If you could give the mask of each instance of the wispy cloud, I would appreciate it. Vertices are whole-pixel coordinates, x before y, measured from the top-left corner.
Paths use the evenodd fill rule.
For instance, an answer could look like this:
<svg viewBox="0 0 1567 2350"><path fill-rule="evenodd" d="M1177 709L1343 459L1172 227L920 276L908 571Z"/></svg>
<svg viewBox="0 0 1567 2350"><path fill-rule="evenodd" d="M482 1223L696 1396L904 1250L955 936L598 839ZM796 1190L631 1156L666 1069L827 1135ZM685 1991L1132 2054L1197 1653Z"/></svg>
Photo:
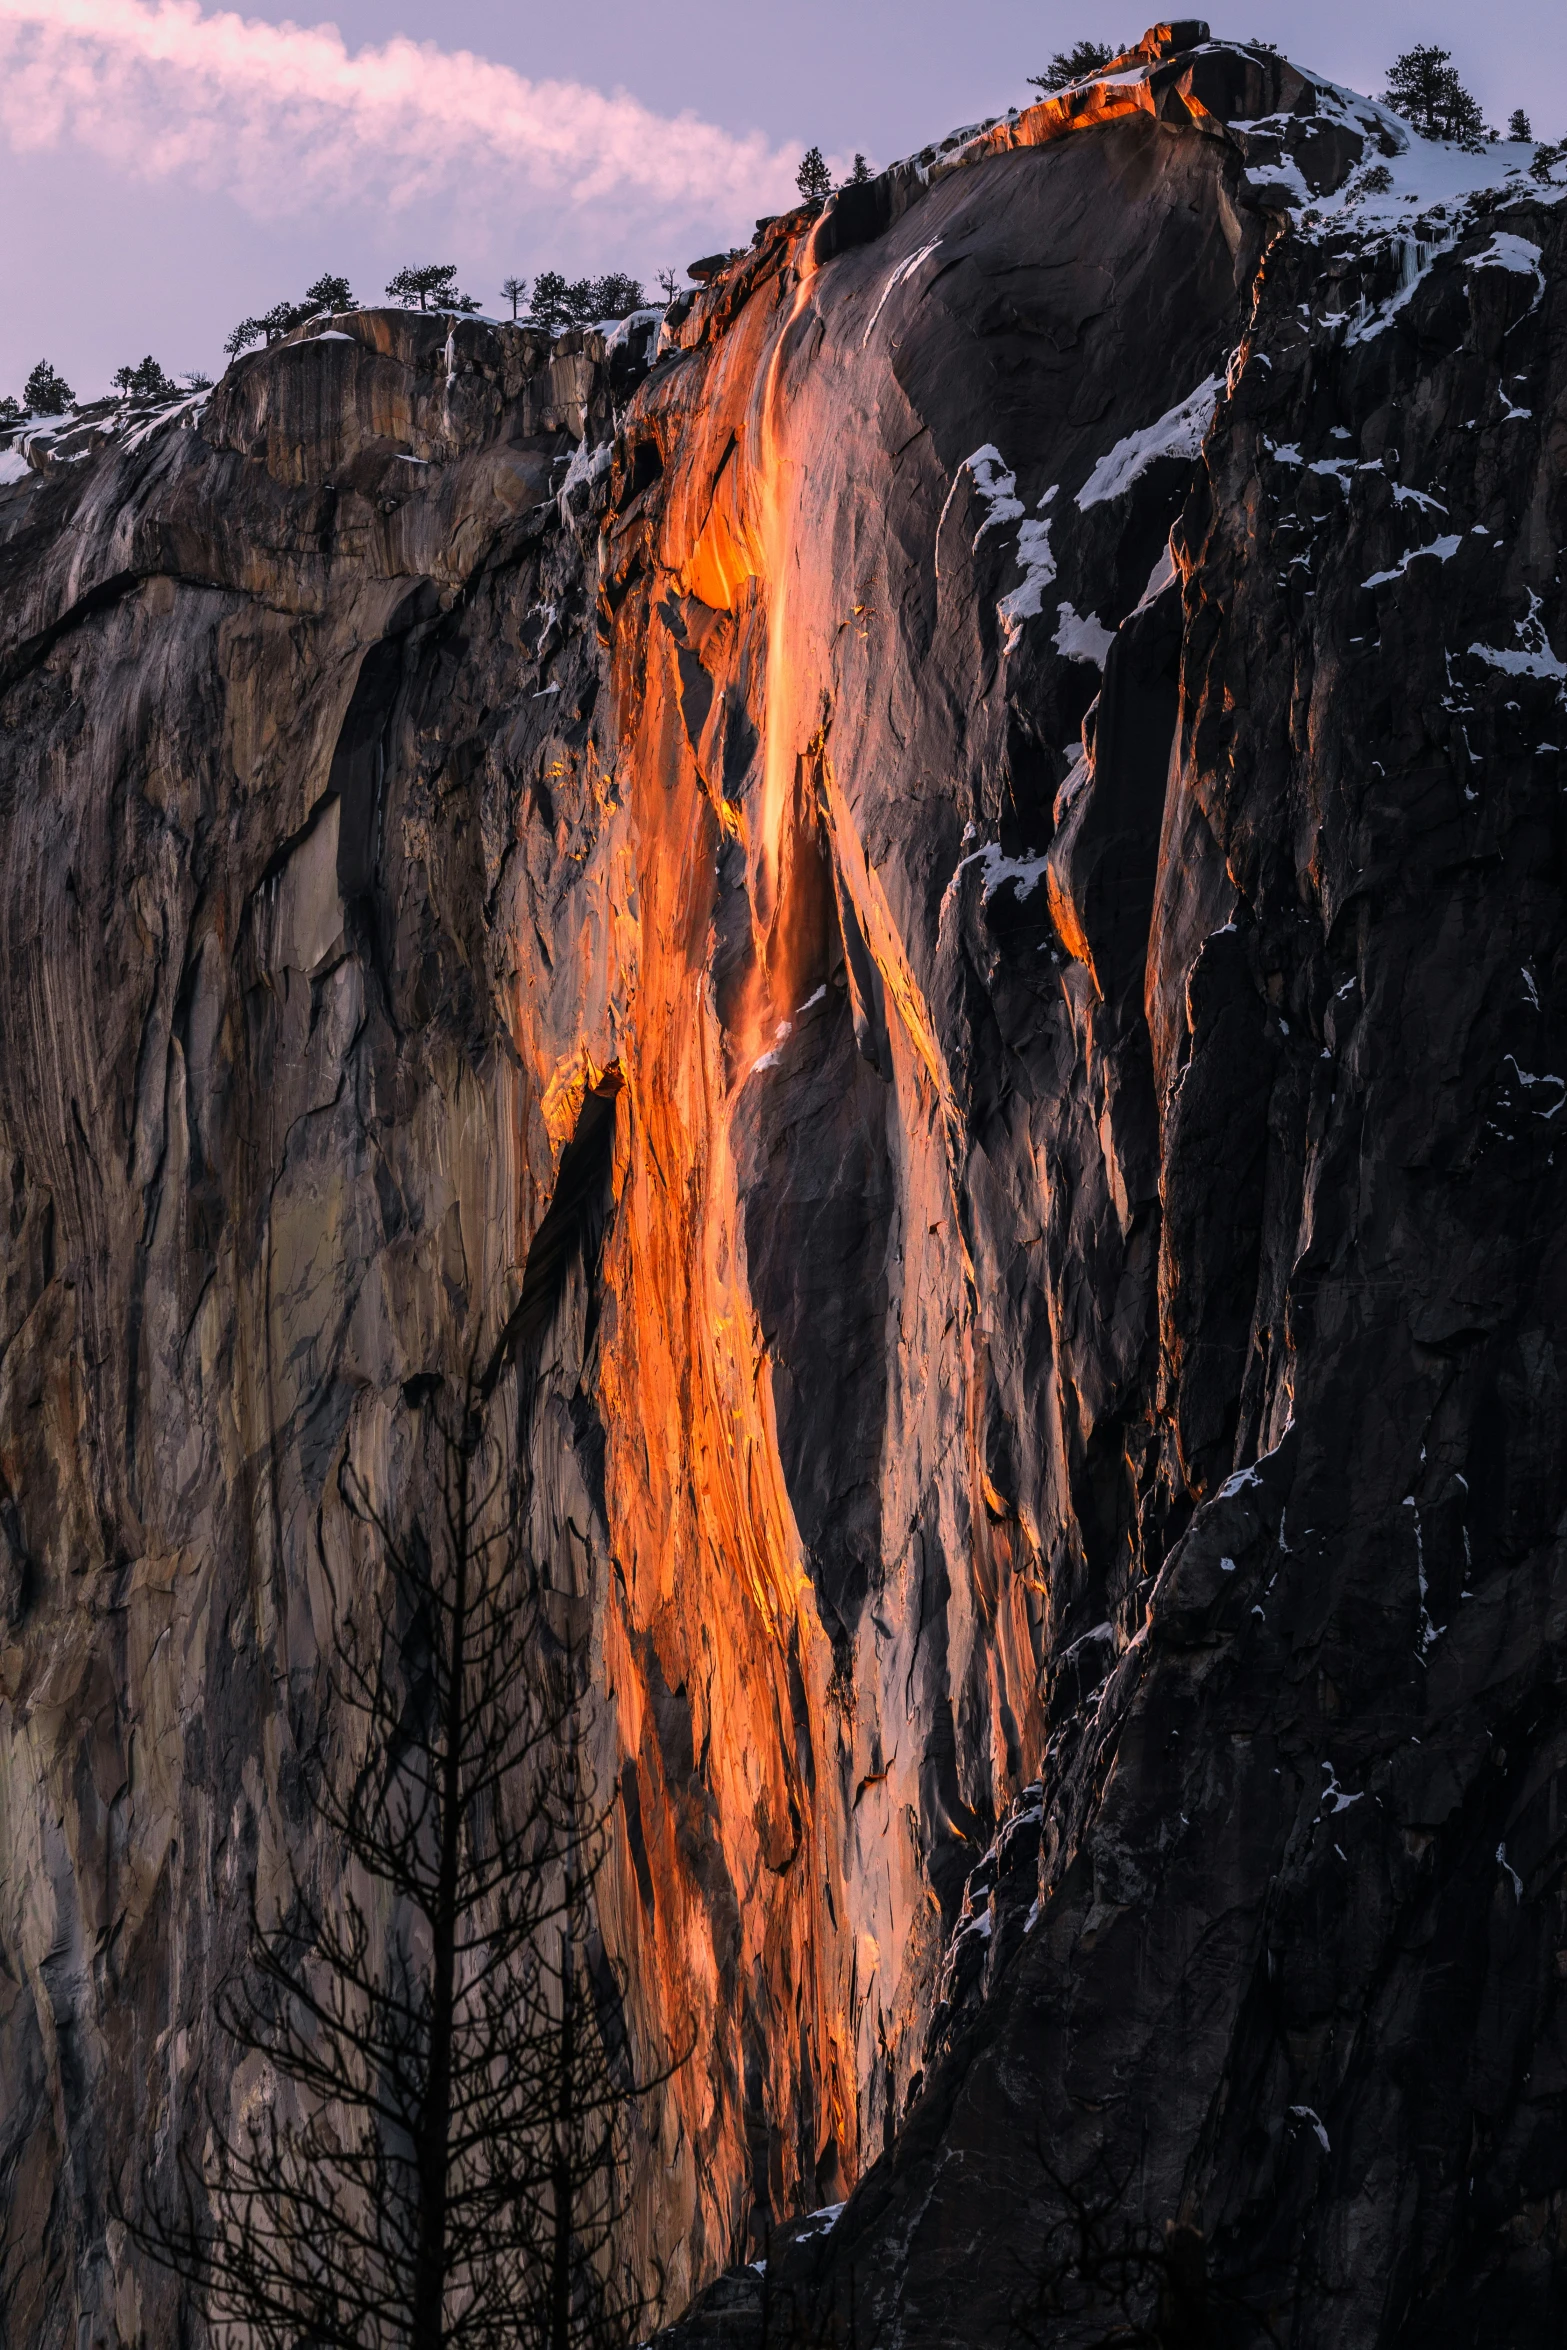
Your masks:
<svg viewBox="0 0 1567 2350"><path fill-rule="evenodd" d="M476 208L518 197L542 200L554 214L609 204L648 208L668 218L746 219L791 199L793 154L693 118L660 116L630 97L567 82L531 82L508 67L404 38L350 52L335 26L276 25L204 10L192 0L0 0L0 135L18 152L76 144L137 179L183 178L202 189L225 192L262 218L366 201L398 210L462 191Z"/></svg>

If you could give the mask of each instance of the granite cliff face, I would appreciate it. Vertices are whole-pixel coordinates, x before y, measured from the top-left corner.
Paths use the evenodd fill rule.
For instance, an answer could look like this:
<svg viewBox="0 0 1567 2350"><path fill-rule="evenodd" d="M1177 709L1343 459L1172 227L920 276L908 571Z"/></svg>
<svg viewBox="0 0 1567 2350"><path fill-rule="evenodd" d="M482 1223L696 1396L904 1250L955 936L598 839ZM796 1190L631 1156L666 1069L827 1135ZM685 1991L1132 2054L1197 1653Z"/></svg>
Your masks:
<svg viewBox="0 0 1567 2350"><path fill-rule="evenodd" d="M698 2039L639 2147L640 2225L679 2305L776 2218L853 2197L777 2263L824 2324L852 2276L865 2340L1003 2342L1056 2182L1121 2178L1140 2218L1200 2230L1207 2269L1295 2345L1547 2341L1559 2323L1567 2211L1563 1353L1564 685L1567 362L1561 191L1517 150L1464 158L1283 62L1172 26L1097 79L775 223L672 313L605 337L360 312L242 360L204 402L41 436L0 464L0 1579L0 2165L5 2339L20 2346L172 2339L171 2297L107 2216L221 2065L209 2013L252 1873L307 1836L328 1588L356 1571L347 1471L388 1497L417 1475L419 1399L478 1353L529 1464L532 1542L593 1639L598 1770L621 1791L603 1920L649 2046ZM754 2334L760 2287L747 2270L700 2323Z"/></svg>

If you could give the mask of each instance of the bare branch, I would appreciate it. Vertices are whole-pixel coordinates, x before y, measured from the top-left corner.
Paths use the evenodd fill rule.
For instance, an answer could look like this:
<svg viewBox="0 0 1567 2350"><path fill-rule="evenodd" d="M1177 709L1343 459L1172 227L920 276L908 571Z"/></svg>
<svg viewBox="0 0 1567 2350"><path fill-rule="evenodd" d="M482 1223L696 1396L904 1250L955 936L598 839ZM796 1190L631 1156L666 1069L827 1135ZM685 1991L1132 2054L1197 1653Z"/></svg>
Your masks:
<svg viewBox="0 0 1567 2350"><path fill-rule="evenodd" d="M325 1746L311 1791L318 1831L310 1874L290 1855L275 1920L264 1921L252 1886L247 1955L217 1995L216 2022L245 2068L245 2089L176 2146L172 2182L149 2175L133 2233L199 2295L220 2350L294 2350L303 2339L326 2350L602 2350L639 2337L655 2304L620 2256L632 2113L686 2058L639 2070L626 2043L622 1982L601 1953L594 1890L609 1854L615 1802L599 1799L578 1729L582 1659L549 1623L549 1595L523 1542L526 1494L486 1421L487 1398L472 1371L464 1395L437 1399L425 1425L435 1506L426 1516L377 1504L351 1462L337 1481L345 1508L374 1544L370 1588L336 1592L322 1721Z"/></svg>

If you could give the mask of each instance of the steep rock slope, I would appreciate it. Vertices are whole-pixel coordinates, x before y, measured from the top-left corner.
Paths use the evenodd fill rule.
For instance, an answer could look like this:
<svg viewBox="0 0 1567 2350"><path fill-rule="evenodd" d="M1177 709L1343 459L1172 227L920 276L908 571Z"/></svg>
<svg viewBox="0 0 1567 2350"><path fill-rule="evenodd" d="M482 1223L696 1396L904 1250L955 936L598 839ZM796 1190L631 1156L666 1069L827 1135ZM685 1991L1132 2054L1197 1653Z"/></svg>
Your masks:
<svg viewBox="0 0 1567 2350"><path fill-rule="evenodd" d="M1161 634L1157 601L1122 625L1107 658L1088 777L1061 794L1036 936L1072 959L1050 1025L1132 998L1130 1065L1145 1074L1157 1118L1157 1370L1146 1357L1128 1423L1126 1572L1108 1577L1106 1619L1046 1660L1050 1734L1038 1778L968 1888L935 2022L942 2059L894 2147L829 2234L793 2246L777 2283L877 2341L998 2341L1060 2300L1083 2340L1115 2338L1114 2256L1137 2227L1195 2230L1197 2282L1182 2299L1176 2259L1161 2268L1168 2339L1543 2344L1563 2323L1564 2119L1563 1600L1558 1133L1561 1052L1566 350L1561 189L1521 174L1468 202L1456 157L1432 158L1416 216L1385 164L1274 246L1172 544L1178 612ZM1167 776L1138 765L1152 652L1180 682ZM1096 2212L1104 2258L1089 2285L1061 2268L1062 2234ZM1055 1149L1046 1166L1076 1190L1084 1162Z"/></svg>
<svg viewBox="0 0 1567 2350"><path fill-rule="evenodd" d="M1470 2340L1467 2294L1500 2268L1521 2341L1548 2321L1563 2170L1556 2012L1560 1480L1554 1275L1564 393L1559 190L1453 157L1437 210L1399 125L1283 63L1165 26L1107 75L775 224L664 326L605 340L362 313L239 363L204 406L46 445L0 498L3 1279L0 1360L4 2306L16 2342L157 2338L169 2301L105 2216L222 2064L207 2023L249 1872L306 1834L328 1584L357 1571L348 1468L386 1495L418 1479L420 1395L477 1351L530 1463L533 1542L594 1639L599 1772L622 1793L604 1917L648 2045L698 2040L641 2145L642 2225L678 2296L747 2247L753 2217L859 2193L789 2257L827 2312L854 2269L868 2339L1003 2339L1050 2183L1131 2174L1144 2219L1182 2218L1301 2342L1392 2342L1408 2318Z"/></svg>

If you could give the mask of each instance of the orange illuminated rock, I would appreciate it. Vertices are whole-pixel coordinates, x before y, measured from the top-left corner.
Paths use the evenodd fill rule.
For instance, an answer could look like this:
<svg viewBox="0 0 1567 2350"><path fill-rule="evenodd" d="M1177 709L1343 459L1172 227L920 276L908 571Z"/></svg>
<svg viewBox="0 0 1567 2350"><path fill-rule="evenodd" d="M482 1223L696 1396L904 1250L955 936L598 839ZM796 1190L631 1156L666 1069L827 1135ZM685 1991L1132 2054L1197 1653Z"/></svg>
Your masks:
<svg viewBox="0 0 1567 2350"><path fill-rule="evenodd" d="M477 1352L523 1471L530 1543L593 1667L587 1746L617 1808L601 1914L639 2049L693 2051L639 2123L636 2249L679 2304L786 2218L853 2199L778 2258L821 2322L856 2272L866 2340L1003 2342L1016 2248L1040 2242L1057 2183L1139 2170L1142 2219L1286 2240L1285 2283L1392 2307L1431 2156L1431 2244L1482 2140L1532 2195L1565 2192L1522 2113L1546 1935L1555 1522L1552 1089L1551 998L1555 913L1535 767L1558 738L1560 592L1498 517L1558 511L1539 289L1559 286L1554 199L1494 194L1419 247L1357 208L1372 154L1414 152L1391 119L1270 55L1172 25L1088 81L762 226L669 316L606 337L363 312L239 361L203 406L77 420L0 471L0 1597L0 2059L7 2319L20 2343L170 2332L169 2290L101 2220L211 2076L212 1987L239 1938L244 1879L307 1847L329 1579L362 1572L345 1481L413 1491L422 1400ZM1463 2087L1421 1949L1479 1918L1460 1997L1491 2068ZM1528 1225L1544 1267L1533 1321L1500 1235ZM1325 260L1296 216L1343 193L1342 220ZM1452 547L1393 543L1452 498ZM1375 626L1423 696L1372 672ZM1452 1578L1489 1559L1498 1610ZM755 2273L724 2288L757 2335ZM1353 2227L1371 2284L1334 2267Z"/></svg>

